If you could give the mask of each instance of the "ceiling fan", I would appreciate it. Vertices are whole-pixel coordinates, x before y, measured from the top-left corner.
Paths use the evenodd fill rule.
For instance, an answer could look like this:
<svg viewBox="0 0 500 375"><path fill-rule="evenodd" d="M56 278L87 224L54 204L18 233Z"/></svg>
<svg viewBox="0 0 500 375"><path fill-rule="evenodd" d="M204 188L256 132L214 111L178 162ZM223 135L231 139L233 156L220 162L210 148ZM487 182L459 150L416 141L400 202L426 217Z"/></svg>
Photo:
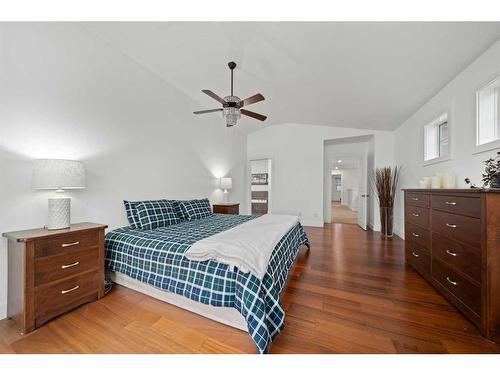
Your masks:
<svg viewBox="0 0 500 375"><path fill-rule="evenodd" d="M267 116L244 109L242 107L265 100L264 96L261 94L256 94L246 99L242 100L238 97L233 95L233 72L236 66L236 62L229 62L228 66L231 72L231 95L221 98L210 90L203 90L201 91L222 104L222 108L197 111L194 112L195 115L223 111L223 117L225 118L227 127L231 127L237 124L238 119L240 118L242 114L253 118L262 121L266 120Z"/></svg>

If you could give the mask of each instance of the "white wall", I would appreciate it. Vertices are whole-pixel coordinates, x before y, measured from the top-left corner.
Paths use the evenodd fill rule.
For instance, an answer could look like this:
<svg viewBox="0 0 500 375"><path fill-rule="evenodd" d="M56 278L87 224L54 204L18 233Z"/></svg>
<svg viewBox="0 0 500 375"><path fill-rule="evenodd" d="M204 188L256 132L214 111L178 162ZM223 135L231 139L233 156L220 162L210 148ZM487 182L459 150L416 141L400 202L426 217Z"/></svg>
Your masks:
<svg viewBox="0 0 500 375"><path fill-rule="evenodd" d="M401 188L418 187L418 181L425 176L431 176L437 172L455 172L457 177L457 187L465 187L464 178L468 177L479 186L484 167L482 162L495 154L495 150L474 155L476 136L476 117L475 92L482 86L500 74L500 41L498 41L424 105L395 131L395 162L403 167L401 175ZM423 167L423 126L446 110L449 110L449 118L452 154L451 160ZM404 227L404 206L402 200L403 194L399 192L396 204L395 219L395 230L397 234L403 235Z"/></svg>
<svg viewBox="0 0 500 375"><path fill-rule="evenodd" d="M342 204L347 205L352 211L357 211L358 207L358 197L360 178L360 169L359 168L355 169L347 169L343 170L342 198Z"/></svg>
<svg viewBox="0 0 500 375"><path fill-rule="evenodd" d="M2 23L0 30L0 232L43 226L46 222L47 193L30 189L33 159L42 157L75 159L84 161L88 176L88 189L69 193L72 198L72 222L91 221L105 223L114 228L127 224L122 199L186 198L208 197L213 201L222 200L222 192L216 188L216 177L233 176L232 200L239 202L245 207L246 138L236 128L226 128L222 120L212 116L193 116L191 112L200 106L135 62L75 24L14 24ZM6 239L0 241L0 319L5 317L7 264L6 257Z"/></svg>
<svg viewBox="0 0 500 375"><path fill-rule="evenodd" d="M265 128L247 136L247 154L248 160L267 158L273 158L273 212L280 213L301 214L303 225L323 226L324 198L324 140L360 136L373 135L374 165L379 166L391 165L393 161L393 132L310 125L292 124L283 124ZM375 219L374 224L375 231L379 229L379 223Z"/></svg>

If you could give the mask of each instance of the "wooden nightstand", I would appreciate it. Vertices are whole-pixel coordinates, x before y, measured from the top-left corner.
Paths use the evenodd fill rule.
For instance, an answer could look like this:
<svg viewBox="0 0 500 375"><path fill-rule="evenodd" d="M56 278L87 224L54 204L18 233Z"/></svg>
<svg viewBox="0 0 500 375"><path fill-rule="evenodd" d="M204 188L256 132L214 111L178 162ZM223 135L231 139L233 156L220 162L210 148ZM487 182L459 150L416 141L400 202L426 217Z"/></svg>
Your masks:
<svg viewBox="0 0 500 375"><path fill-rule="evenodd" d="M227 214L238 215L239 213L239 203L219 203L213 205L213 211L214 213L223 214Z"/></svg>
<svg viewBox="0 0 500 375"><path fill-rule="evenodd" d="M96 300L104 296L104 230L108 225L89 223L72 224L70 228L59 230L36 229L3 233L8 240L8 300L7 315L18 323L22 334L39 327L47 321L84 303Z"/></svg>

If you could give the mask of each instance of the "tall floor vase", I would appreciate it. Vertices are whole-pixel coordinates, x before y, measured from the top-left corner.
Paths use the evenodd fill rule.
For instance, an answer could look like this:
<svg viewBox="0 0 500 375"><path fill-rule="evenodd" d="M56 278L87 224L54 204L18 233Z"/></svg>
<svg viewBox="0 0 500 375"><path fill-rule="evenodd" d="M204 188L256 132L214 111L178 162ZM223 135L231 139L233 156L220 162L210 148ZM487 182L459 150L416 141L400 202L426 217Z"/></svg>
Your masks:
<svg viewBox="0 0 500 375"><path fill-rule="evenodd" d="M389 238L393 237L393 207L380 207L380 212L381 230L381 234L383 238Z"/></svg>

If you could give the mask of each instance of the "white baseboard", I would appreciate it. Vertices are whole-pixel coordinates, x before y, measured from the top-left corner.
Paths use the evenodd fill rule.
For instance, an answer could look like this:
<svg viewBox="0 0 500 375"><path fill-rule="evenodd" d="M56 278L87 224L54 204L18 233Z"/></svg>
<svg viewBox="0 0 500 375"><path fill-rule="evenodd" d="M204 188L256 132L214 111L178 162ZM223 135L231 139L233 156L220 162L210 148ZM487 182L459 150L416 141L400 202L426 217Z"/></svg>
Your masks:
<svg viewBox="0 0 500 375"><path fill-rule="evenodd" d="M322 227L324 226L324 222L320 220L303 220L303 219L300 221L302 226L320 227Z"/></svg>
<svg viewBox="0 0 500 375"><path fill-rule="evenodd" d="M7 305L5 302L4 304L0 304L0 320L7 318Z"/></svg>
<svg viewBox="0 0 500 375"><path fill-rule="evenodd" d="M399 228L394 228L393 230L394 234L395 234L399 237L404 240L405 239L404 232L405 231L403 231Z"/></svg>

